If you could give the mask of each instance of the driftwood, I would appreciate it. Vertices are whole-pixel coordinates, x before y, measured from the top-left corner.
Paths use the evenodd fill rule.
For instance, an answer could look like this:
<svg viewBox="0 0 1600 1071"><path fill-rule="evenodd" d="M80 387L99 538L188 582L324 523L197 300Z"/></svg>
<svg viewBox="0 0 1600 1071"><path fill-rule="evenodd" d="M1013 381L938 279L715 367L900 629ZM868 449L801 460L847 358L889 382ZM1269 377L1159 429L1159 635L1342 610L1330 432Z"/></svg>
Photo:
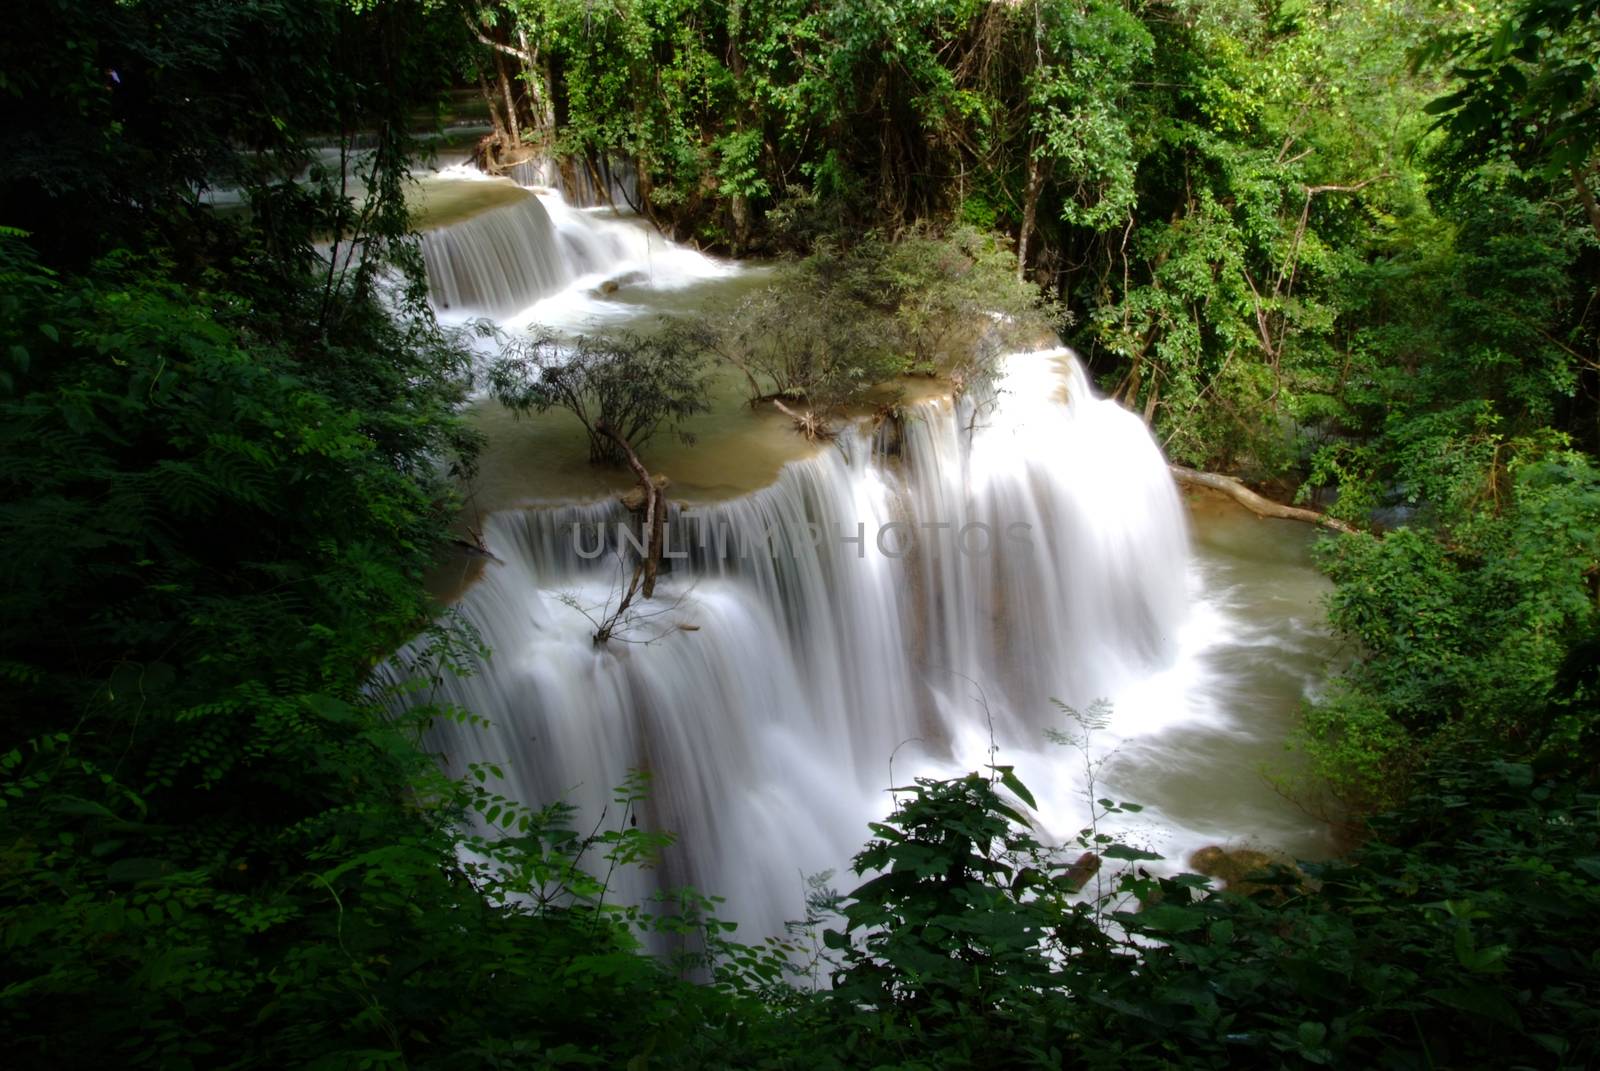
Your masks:
<svg viewBox="0 0 1600 1071"><path fill-rule="evenodd" d="M1065 869L1060 879L1067 891L1075 893L1081 890L1100 870L1102 862L1101 857L1093 852L1085 852L1073 863Z"/></svg>
<svg viewBox="0 0 1600 1071"><path fill-rule="evenodd" d="M629 467L637 477L642 496L642 529L647 539L647 548L639 570L635 574L624 601L624 610L639 581L643 580L640 593L646 600L653 596L662 552L665 505L661 491L661 483L648 472L629 442L603 419L595 422L595 430L611 439L624 453Z"/></svg>
<svg viewBox="0 0 1600 1071"><path fill-rule="evenodd" d="M481 544L482 537L474 533L479 542L475 543L457 538L452 538L449 543L465 556L476 558L486 558L500 564L505 563Z"/></svg>
<svg viewBox="0 0 1600 1071"><path fill-rule="evenodd" d="M1343 521L1314 510L1284 505L1270 500L1252 491L1236 478L1213 473L1199 471L1176 465L1169 465L1172 475L1180 484L1203 487L1224 493L1246 508L1260 516L1293 520L1320 525L1344 533L1353 533L1357 530Z"/></svg>
<svg viewBox="0 0 1600 1071"><path fill-rule="evenodd" d="M594 430L612 440L624 452L628 465L638 480L638 490L625 499L630 509L635 509L643 514L641 526L646 538L646 550L642 560L635 569L618 606L599 626L594 638L595 644L603 644L611 638L620 622L624 621L636 595L648 600L653 597L663 548L665 505L662 490L665 480L652 477L628 441L604 420L595 420ZM637 506L630 499L635 495L639 496Z"/></svg>
<svg viewBox="0 0 1600 1071"><path fill-rule="evenodd" d="M803 434L808 440L827 439L833 438L833 433L822 419L809 410L802 414L790 408L777 398L771 398L772 404L792 420L797 430Z"/></svg>

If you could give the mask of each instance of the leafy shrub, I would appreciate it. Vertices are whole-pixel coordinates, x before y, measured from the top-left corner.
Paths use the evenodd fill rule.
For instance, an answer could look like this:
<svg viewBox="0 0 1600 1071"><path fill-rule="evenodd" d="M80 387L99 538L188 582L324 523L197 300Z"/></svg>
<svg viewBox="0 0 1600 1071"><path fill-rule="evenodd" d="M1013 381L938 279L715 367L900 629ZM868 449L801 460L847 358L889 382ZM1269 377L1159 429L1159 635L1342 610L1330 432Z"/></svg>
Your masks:
<svg viewBox="0 0 1600 1071"><path fill-rule="evenodd" d="M1568 668L1574 654L1588 650L1600 627L1595 585L1600 572L1600 476L1585 456L1563 450L1517 452L1517 444L1491 439L1464 452L1458 439L1427 440L1429 464L1412 466L1417 485L1435 504L1433 525L1418 523L1378 536L1360 533L1331 541L1321 551L1322 564L1338 585L1330 603L1330 621L1360 646L1356 663L1308 713L1307 742L1320 776L1357 808L1392 802L1404 794L1404 775L1434 748L1462 735L1497 739L1517 751L1551 749L1572 756L1592 741L1584 687Z"/></svg>
<svg viewBox="0 0 1600 1071"><path fill-rule="evenodd" d="M705 341L700 331L669 324L656 333L641 334L625 331L566 340L547 333L534 333L529 340L512 342L490 369L489 382L496 399L517 413L544 412L556 406L578 417L588 436L591 462L622 465L626 452L607 429L639 451L662 427L674 427L686 417L708 409L709 376L704 363Z"/></svg>
<svg viewBox="0 0 1600 1071"><path fill-rule="evenodd" d="M904 375L946 375L961 389L987 377L1001 351L1047 338L1054 310L1032 285L1016 280L1013 261L994 238L964 227L942 235L923 229L887 241L874 236L849 245L823 241L811 256L783 267L781 280L751 296L716 327L717 351L747 377L752 400L776 397L798 400L827 415L861 399L870 388Z"/></svg>
<svg viewBox="0 0 1600 1071"><path fill-rule="evenodd" d="M843 902L846 931L827 935L842 956L833 991L793 1022L816 1032L796 1043L806 1067L1027 1068L1589 1066L1600 1054L1600 955L1593 949L1591 918L1600 904L1600 795L1581 768L1509 762L1463 743L1420 772L1404 805L1371 821L1374 839L1346 860L1250 873L1245 893L1212 890L1198 874L1160 878L1132 869L1088 901L1070 897L1078 882L1035 841L1020 814L998 794L999 778L976 775L914 785L856 864L879 873ZM1125 847L1107 857L1150 858Z"/></svg>
<svg viewBox="0 0 1600 1071"><path fill-rule="evenodd" d="M1294 875L1259 875L1256 882L1290 889L1288 897L1204 894L1187 879L1140 883L1160 888L1162 909L1121 916L1131 930L1159 941L1142 950L1140 968L1111 978L1092 1004L1099 1011L1091 1038L1114 1039L1090 1065L1144 1066L1229 1067L1581 1067L1600 1059L1600 956L1595 955L1591 921L1600 901L1600 797L1582 772L1508 762L1474 748L1457 747L1418 775L1413 793L1398 809L1372 820L1374 839L1348 860L1302 866L1315 882L1314 891L1294 890Z"/></svg>

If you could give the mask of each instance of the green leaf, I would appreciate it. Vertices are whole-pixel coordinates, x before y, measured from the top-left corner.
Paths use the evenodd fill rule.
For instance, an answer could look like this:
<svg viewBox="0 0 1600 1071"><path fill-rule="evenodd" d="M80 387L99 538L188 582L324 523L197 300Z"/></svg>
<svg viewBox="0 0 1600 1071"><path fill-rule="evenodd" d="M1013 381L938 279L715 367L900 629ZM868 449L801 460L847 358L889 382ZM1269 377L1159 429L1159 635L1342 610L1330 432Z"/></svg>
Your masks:
<svg viewBox="0 0 1600 1071"><path fill-rule="evenodd" d="M1037 804L1032 794L1016 776L1013 767L1008 766L993 767L999 773L1002 784L1027 806L1037 810Z"/></svg>
<svg viewBox="0 0 1600 1071"><path fill-rule="evenodd" d="M1203 915L1197 910L1170 904L1159 904L1146 908L1128 918L1140 928L1159 932L1176 934L1194 931L1204 926L1206 921Z"/></svg>
<svg viewBox="0 0 1600 1071"><path fill-rule="evenodd" d="M114 862L107 868L106 879L115 884L134 884L163 878L169 871L168 865L161 860L149 858L129 858Z"/></svg>
<svg viewBox="0 0 1600 1071"><path fill-rule="evenodd" d="M117 816L103 805L97 802L76 797L57 797L48 803L49 809L60 814L116 820Z"/></svg>
<svg viewBox="0 0 1600 1071"><path fill-rule="evenodd" d="M1431 100L1423 108L1424 113L1430 115L1438 115L1452 111L1459 107L1465 98L1465 93L1457 93Z"/></svg>
<svg viewBox="0 0 1600 1071"><path fill-rule="evenodd" d="M1468 987L1455 987L1427 990L1425 995L1446 1006L1509 1026L1520 1026L1516 1012L1499 989L1488 985Z"/></svg>
<svg viewBox="0 0 1600 1071"><path fill-rule="evenodd" d="M1532 767L1524 763L1497 762L1491 763L1491 768L1503 778L1508 786L1515 788L1530 788L1534 779Z"/></svg>

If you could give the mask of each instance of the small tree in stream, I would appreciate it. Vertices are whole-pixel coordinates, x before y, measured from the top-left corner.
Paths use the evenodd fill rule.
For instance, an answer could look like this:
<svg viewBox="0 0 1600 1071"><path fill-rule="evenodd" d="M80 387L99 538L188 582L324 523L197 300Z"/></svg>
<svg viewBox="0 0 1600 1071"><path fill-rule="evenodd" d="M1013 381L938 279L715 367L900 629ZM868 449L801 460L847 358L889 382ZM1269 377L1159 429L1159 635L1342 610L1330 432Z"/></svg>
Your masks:
<svg viewBox="0 0 1600 1071"><path fill-rule="evenodd" d="M590 461L597 464L625 465L664 426L673 429L686 443L693 440L679 425L687 416L708 410L709 375L703 343L695 330L670 324L657 333L646 335L625 331L563 340L542 331L508 345L489 372L490 389L497 400L519 414L546 412L552 408L563 408L577 416L588 434Z"/></svg>
<svg viewBox="0 0 1600 1071"><path fill-rule="evenodd" d="M664 481L650 474L637 452L663 425L673 428L681 439L691 443L692 437L679 426L687 416L708 410L709 383L703 334L689 326L670 324L652 336L623 331L604 336L581 336L568 343L546 333L534 334L529 342L510 345L489 372L494 397L518 413L543 412L557 406L575 414L587 431L591 463L628 465L639 482L638 504L630 502L644 534L645 550L614 610L608 607L593 636L597 645L607 642L625 621L636 597L653 598L664 541L665 504L661 492Z"/></svg>

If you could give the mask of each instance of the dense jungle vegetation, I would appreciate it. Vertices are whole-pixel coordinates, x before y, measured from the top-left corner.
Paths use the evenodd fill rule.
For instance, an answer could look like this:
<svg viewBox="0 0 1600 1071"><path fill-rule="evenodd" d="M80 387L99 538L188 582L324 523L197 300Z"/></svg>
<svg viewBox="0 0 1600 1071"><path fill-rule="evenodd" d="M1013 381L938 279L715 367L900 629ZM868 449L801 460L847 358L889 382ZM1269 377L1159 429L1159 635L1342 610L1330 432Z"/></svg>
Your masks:
<svg viewBox="0 0 1600 1071"><path fill-rule="evenodd" d="M147 1067L1587 1067L1600 1063L1600 365L1600 2L1587 0L37 0L13 9L0 42L0 673L7 699L0 753L0 1019L11 1067ZM434 321L406 204L407 170L462 89L483 98L495 131L479 152L490 169L550 151L569 169L637 171L641 210L677 237L730 253L811 256L798 270L868 296L941 252L896 255L897 242L951 243L1012 304L1020 284L1176 462L1229 473L1350 523L1320 549L1352 662L1305 718L1313 777L1291 789L1352 824L1348 857L1209 889L1201 877L1149 878L1140 853L1089 830L1068 850L1039 844L1015 807L1029 795L1007 768L908 787L857 859L865 884L842 895L823 889L789 941L745 948L694 892L647 910L606 901L606 867L648 857L657 839L627 824L580 835L560 800L530 811L499 796L493 767L451 782L420 744L428 720L474 713L387 701L454 670L476 638L430 607L421 578L442 547L478 443L458 413L475 371L465 341ZM915 308L865 365L807 371L829 399L917 361ZM729 339L763 391L788 372L761 338ZM1070 860L1086 849L1128 866L1088 897ZM384 664L419 631L432 640L413 665ZM794 309L751 309L803 340ZM241 190L247 211L220 211L217 189ZM645 956L642 929L678 955ZM354 161L356 185L318 148ZM486 841L474 813L508 832ZM626 785L619 814L649 789Z"/></svg>

